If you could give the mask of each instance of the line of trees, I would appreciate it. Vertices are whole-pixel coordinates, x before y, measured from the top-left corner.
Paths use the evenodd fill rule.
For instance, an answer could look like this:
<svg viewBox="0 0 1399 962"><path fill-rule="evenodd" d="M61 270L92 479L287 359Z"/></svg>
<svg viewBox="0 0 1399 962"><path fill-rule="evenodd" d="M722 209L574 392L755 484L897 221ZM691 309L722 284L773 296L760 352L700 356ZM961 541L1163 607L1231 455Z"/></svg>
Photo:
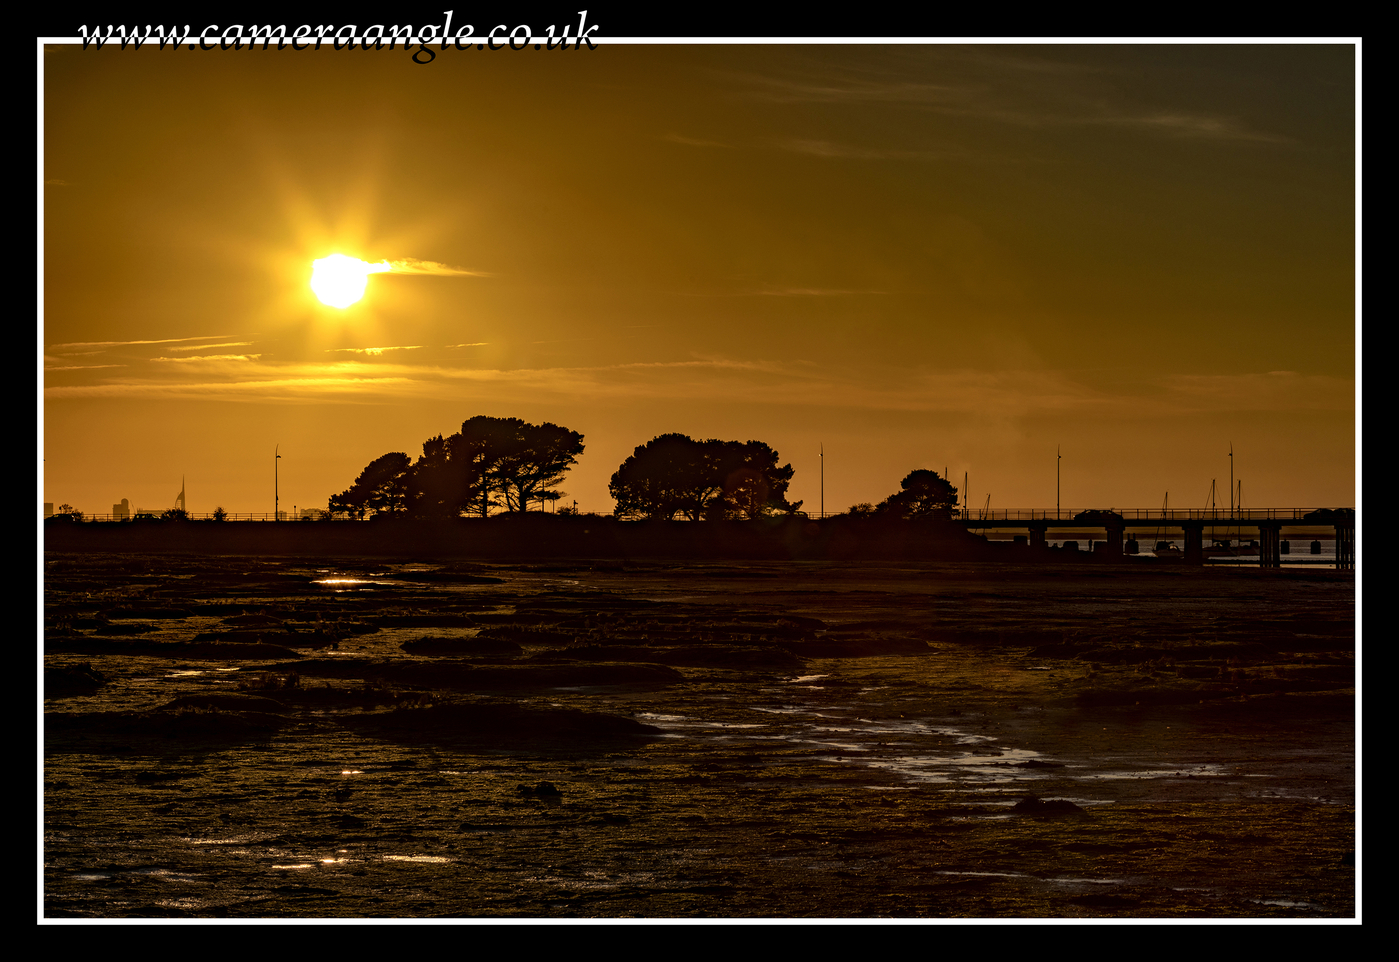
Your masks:
<svg viewBox="0 0 1399 962"><path fill-rule="evenodd" d="M520 512L561 499L560 483L584 449L582 434L551 423L531 424L520 419L477 416L464 421L459 432L427 439L416 462L403 452L390 452L369 463L348 489L329 498L330 516L394 515L436 519L489 514L493 511ZM698 440L670 432L637 447L610 478L609 490L616 503L616 517L626 519L744 520L797 512L803 503L788 501L787 492L795 470L771 446L759 441ZM849 509L850 516L910 520L951 517L957 505L958 490L932 470L918 469L906 475L899 491L877 505L861 504Z"/></svg>

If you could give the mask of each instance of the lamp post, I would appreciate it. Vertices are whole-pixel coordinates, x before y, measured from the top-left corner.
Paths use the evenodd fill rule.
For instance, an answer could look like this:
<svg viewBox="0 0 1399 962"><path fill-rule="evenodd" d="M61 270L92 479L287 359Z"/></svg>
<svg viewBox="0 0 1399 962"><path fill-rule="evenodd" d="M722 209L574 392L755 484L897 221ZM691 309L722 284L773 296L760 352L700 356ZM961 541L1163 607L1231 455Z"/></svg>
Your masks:
<svg viewBox="0 0 1399 962"><path fill-rule="evenodd" d="M275 456L274 461L274 522L280 521L279 502L279 463L280 458L279 449L279 444L274 449Z"/></svg>
<svg viewBox="0 0 1399 962"><path fill-rule="evenodd" d="M1060 463L1062 459L1061 446L1056 446L1056 520L1060 519Z"/></svg>
<svg viewBox="0 0 1399 962"><path fill-rule="evenodd" d="M824 449L823 442L820 446L820 478L821 484L820 491L821 497L820 504L821 512L820 516L824 519Z"/></svg>
<svg viewBox="0 0 1399 962"><path fill-rule="evenodd" d="M1230 448L1229 453L1231 473L1230 494L1231 499L1230 504L1230 515L1232 518L1234 511L1234 480L1232 442L1230 442Z"/></svg>

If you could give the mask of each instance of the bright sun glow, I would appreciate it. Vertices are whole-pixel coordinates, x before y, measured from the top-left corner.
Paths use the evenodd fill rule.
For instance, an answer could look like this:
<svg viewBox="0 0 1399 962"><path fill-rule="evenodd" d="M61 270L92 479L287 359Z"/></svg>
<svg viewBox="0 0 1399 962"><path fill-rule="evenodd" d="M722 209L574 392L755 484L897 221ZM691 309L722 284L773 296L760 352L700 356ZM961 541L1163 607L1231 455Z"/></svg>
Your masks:
<svg viewBox="0 0 1399 962"><path fill-rule="evenodd" d="M337 253L314 261L310 285L320 302L343 310L359 300L364 296L369 273L388 272L391 268L387 261L373 264Z"/></svg>

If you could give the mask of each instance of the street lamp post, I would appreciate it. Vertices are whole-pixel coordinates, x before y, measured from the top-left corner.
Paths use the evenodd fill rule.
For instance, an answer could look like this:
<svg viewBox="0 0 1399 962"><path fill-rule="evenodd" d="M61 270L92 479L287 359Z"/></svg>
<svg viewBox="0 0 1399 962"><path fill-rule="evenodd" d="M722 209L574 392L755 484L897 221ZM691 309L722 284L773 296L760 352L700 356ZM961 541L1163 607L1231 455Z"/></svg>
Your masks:
<svg viewBox="0 0 1399 962"><path fill-rule="evenodd" d="M1230 515L1232 518L1234 511L1234 480L1232 442L1230 442L1230 448L1229 453L1231 474L1230 495Z"/></svg>
<svg viewBox="0 0 1399 962"><path fill-rule="evenodd" d="M280 458L279 449L279 444L274 449L275 456L274 461L274 522L280 521L279 502L279 463Z"/></svg>

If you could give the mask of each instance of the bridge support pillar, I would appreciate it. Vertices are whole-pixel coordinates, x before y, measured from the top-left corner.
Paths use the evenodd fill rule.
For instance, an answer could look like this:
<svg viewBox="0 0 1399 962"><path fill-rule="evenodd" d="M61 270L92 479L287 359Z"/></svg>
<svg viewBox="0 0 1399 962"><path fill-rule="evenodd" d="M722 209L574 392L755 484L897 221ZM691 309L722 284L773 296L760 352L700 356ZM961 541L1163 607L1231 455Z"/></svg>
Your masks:
<svg viewBox="0 0 1399 962"><path fill-rule="evenodd" d="M1183 529L1184 541L1184 559L1187 564L1200 565L1204 563L1203 548L1203 535L1204 521L1178 522Z"/></svg>
<svg viewBox="0 0 1399 962"><path fill-rule="evenodd" d="M1106 538L1105 549L1107 557L1113 561L1121 561L1124 556L1124 527L1114 527L1106 527Z"/></svg>
<svg viewBox="0 0 1399 962"><path fill-rule="evenodd" d="M1047 524L1031 524L1027 525L1029 532L1029 544L1032 549L1043 549L1047 547Z"/></svg>
<svg viewBox="0 0 1399 962"><path fill-rule="evenodd" d="M1259 551L1260 561L1260 566L1266 568L1276 568L1281 566L1281 522L1258 522L1260 547Z"/></svg>
<svg viewBox="0 0 1399 962"><path fill-rule="evenodd" d="M1336 524L1335 529L1335 565L1337 569L1347 568L1352 570L1355 566L1355 529L1353 524L1348 525Z"/></svg>

